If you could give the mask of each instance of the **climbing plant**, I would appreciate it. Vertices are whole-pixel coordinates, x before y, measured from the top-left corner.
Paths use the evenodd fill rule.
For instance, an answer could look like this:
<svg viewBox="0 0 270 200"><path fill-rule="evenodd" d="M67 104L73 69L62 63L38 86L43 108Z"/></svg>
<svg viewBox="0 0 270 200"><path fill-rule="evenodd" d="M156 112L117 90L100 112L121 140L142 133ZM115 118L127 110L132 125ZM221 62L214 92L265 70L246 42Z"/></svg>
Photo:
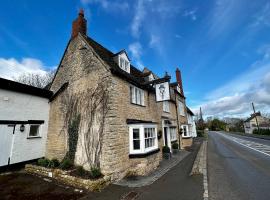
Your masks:
<svg viewBox="0 0 270 200"><path fill-rule="evenodd" d="M100 78L95 86L91 85L87 86L83 91L75 92L71 90L66 91L62 98L62 108L65 114L64 121L63 132L67 132L67 139L68 147L66 157L70 159L74 160L78 144L82 146L83 152L82 156L86 157L86 162L81 164L87 164L91 167L100 168L100 160L103 136L104 135L105 121L107 113L109 109L108 103L109 97L109 79L106 75L105 77Z"/></svg>
<svg viewBox="0 0 270 200"><path fill-rule="evenodd" d="M80 121L80 114L78 114L78 115L71 119L68 126L68 150L65 157L73 162L74 162L75 155L77 147L78 138L78 134Z"/></svg>

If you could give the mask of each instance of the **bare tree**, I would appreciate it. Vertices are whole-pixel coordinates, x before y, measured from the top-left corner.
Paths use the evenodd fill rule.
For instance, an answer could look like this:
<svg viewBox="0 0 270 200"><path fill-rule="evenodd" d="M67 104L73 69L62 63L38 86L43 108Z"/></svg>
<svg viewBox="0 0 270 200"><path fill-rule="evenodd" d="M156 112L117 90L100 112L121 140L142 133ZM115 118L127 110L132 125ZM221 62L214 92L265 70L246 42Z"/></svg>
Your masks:
<svg viewBox="0 0 270 200"><path fill-rule="evenodd" d="M18 77L13 77L13 78L15 81L29 85L40 88L44 88L51 83L55 73L55 71L48 71L46 74L42 75L43 74L33 73L25 73L21 75Z"/></svg>

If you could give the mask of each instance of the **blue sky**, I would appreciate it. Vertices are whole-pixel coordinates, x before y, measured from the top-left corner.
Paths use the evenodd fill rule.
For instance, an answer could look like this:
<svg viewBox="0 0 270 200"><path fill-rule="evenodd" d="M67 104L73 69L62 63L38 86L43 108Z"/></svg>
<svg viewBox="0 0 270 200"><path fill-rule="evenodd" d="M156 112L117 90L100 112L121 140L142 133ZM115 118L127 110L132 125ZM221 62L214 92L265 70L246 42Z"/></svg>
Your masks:
<svg viewBox="0 0 270 200"><path fill-rule="evenodd" d="M55 1L49 0L45 1L23 0L18 1L10 0L1 3L0 14L0 76L7 78L15 77L24 72L31 72L42 73L58 65L65 48L70 37L72 21L76 18L79 9L84 8L88 22L88 35L115 53L122 49L126 49L134 65L142 69L144 65L161 76L167 71L174 77L176 66L181 69L185 92L188 105L196 111L201 105L206 115L223 116L247 116L251 111L250 102L253 101L262 112L269 112L270 98L270 2L266 0L258 0L254 1L244 0L133 0L126 1L118 0L111 1L107 0Z"/></svg>

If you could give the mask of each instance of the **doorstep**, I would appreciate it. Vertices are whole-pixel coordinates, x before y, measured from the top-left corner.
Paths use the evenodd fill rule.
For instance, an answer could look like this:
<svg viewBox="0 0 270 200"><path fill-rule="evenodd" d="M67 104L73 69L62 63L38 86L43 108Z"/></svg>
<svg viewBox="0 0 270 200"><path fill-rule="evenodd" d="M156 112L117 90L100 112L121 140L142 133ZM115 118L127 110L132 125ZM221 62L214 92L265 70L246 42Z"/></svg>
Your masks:
<svg viewBox="0 0 270 200"><path fill-rule="evenodd" d="M127 177L113 184L117 185L131 187L140 187L149 185L153 183L161 177L172 168L178 164L181 161L188 155L190 154L190 152L183 150L181 150L177 153L179 154L172 154L171 158L167 160L168 159L163 159L157 169L148 175L146 176L141 176Z"/></svg>

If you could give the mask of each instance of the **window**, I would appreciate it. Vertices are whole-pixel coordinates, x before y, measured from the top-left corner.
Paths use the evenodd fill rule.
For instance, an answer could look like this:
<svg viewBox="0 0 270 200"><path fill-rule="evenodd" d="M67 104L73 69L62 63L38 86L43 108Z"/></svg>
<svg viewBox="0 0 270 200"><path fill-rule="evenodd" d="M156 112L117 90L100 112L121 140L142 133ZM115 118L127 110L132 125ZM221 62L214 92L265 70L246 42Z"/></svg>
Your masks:
<svg viewBox="0 0 270 200"><path fill-rule="evenodd" d="M187 125L183 125L181 126L182 130L182 137L189 137L188 129Z"/></svg>
<svg viewBox="0 0 270 200"><path fill-rule="evenodd" d="M184 108L184 104L180 101L178 103L179 107L178 105L179 113L181 116L185 116Z"/></svg>
<svg viewBox="0 0 270 200"><path fill-rule="evenodd" d="M163 111L166 112L170 112L169 101L163 101Z"/></svg>
<svg viewBox="0 0 270 200"><path fill-rule="evenodd" d="M143 90L138 88L134 86L130 86L130 95L131 103L139 105L143 105L144 107L144 92Z"/></svg>
<svg viewBox="0 0 270 200"><path fill-rule="evenodd" d="M40 135L39 136L39 131L40 125L30 125L30 128L29 135L27 136L32 137L39 137Z"/></svg>
<svg viewBox="0 0 270 200"><path fill-rule="evenodd" d="M130 64L129 63L127 60L121 57L118 59L120 59L120 63L119 64L120 68L129 73L130 70L129 69Z"/></svg>
<svg viewBox="0 0 270 200"><path fill-rule="evenodd" d="M171 141L176 141L177 140L176 129L175 127L171 127L170 130L170 137Z"/></svg>
<svg viewBox="0 0 270 200"><path fill-rule="evenodd" d="M145 142L145 148L150 148L155 146L155 137L156 139L155 134L155 128L144 128Z"/></svg>
<svg viewBox="0 0 270 200"><path fill-rule="evenodd" d="M140 129L133 129L133 149L136 150L140 149L140 135L139 132L140 134Z"/></svg>
<svg viewBox="0 0 270 200"><path fill-rule="evenodd" d="M156 125L150 124L138 124L134 125L130 125L129 127L130 145L130 154L144 154L154 150L158 149L157 132L157 130Z"/></svg>

